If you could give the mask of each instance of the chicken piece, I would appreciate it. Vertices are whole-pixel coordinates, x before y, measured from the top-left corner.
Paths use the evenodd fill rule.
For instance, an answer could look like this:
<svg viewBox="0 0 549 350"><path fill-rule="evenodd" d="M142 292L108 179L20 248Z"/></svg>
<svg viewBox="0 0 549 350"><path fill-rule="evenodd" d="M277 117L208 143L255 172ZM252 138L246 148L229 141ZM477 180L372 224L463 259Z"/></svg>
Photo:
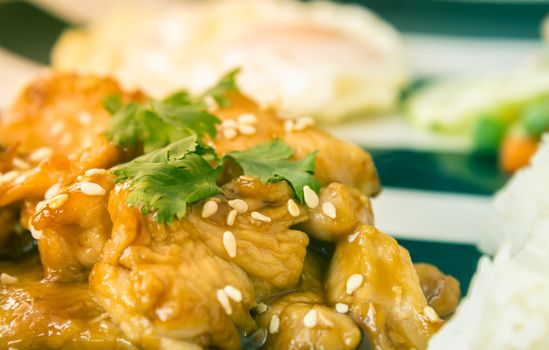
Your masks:
<svg viewBox="0 0 549 350"><path fill-rule="evenodd" d="M296 288L289 290L284 293L277 293L264 300L270 306L259 304L256 313L256 319L260 328L254 333L249 341L257 348L265 345L265 349L308 349L312 348L319 349L354 349L360 338L360 332L352 320L335 313L324 305L325 297L323 285L327 262L324 257L312 251L308 250L299 284ZM318 327L306 327L303 323L304 316L314 309ZM280 321L279 330L268 334L272 318L276 314Z"/></svg>
<svg viewBox="0 0 549 350"><path fill-rule="evenodd" d="M297 292L285 296L275 301L264 313L258 314L257 321L259 326L269 331L264 349L355 349L359 343L361 338L360 330L349 316L338 313L326 306L321 305L323 298L314 292Z"/></svg>
<svg viewBox="0 0 549 350"><path fill-rule="evenodd" d="M17 147L18 156L13 159L16 168L0 177L0 206L31 198L41 199L48 188L56 183L69 184L79 175L89 168L107 168L128 157L124 152L108 142L102 134L105 130L110 117L108 112L102 107L102 100L109 95L118 94L126 101L144 99L139 93L127 94L112 79L72 74L56 74L52 73L36 80L24 90L10 111L4 115L0 123L0 139L3 146Z"/></svg>
<svg viewBox="0 0 549 350"><path fill-rule="evenodd" d="M312 291L321 296L323 301L325 297L324 288L325 272L328 266L326 257L319 254L309 249L305 259L298 290L303 291Z"/></svg>
<svg viewBox="0 0 549 350"><path fill-rule="evenodd" d="M293 194L289 185L285 182L272 183L264 185L256 177L241 176L237 178L222 187L226 200L219 201L217 213L206 219L201 218L203 205L199 204L192 207L186 221L192 224L192 229L188 229L195 238L200 240L219 256L229 259L222 238L226 229L232 232L236 239L238 253L231 260L246 272L250 277L266 282L276 289L285 289L293 287L298 284L306 253L306 248L309 241L306 233L288 228L307 219L302 210L302 215L295 217L291 216L287 208L287 203ZM232 209L228 204L227 200L239 199L247 203L247 211L237 215L233 225L227 225L227 218ZM264 222L251 216L253 212L259 213L265 216L271 222Z"/></svg>
<svg viewBox="0 0 549 350"><path fill-rule="evenodd" d="M418 276L412 263L408 252L389 236L368 225L362 225L346 240L339 241L332 260L327 280L327 293L330 304L342 303L349 306L351 316L368 334L372 349L426 349L429 338L442 325L442 321L434 310L429 306L421 288Z"/></svg>
<svg viewBox="0 0 549 350"><path fill-rule="evenodd" d="M109 210L113 223L112 236L105 246L101 260L93 267L90 277L90 286L98 300L130 339L146 349L159 349L163 342L195 343L201 346L212 346L225 349L239 349L239 335L237 327L246 332L252 332L256 326L249 313L255 302L253 286L245 273L224 252L223 257L218 256L195 236L197 230L192 226L190 217L194 216L193 210L188 214L189 220L175 221L170 227L154 222L152 218L142 216L138 209L125 206L125 189L119 185L110 195ZM209 232L211 244L223 246L221 237ZM243 248L237 240L239 252Z"/></svg>
<svg viewBox="0 0 549 350"><path fill-rule="evenodd" d="M105 110L102 104L103 99L112 95L120 95L125 101L142 99L142 95L138 93L129 94L122 91L118 83L109 78L103 78L90 75L81 75L73 73L56 73L52 72L36 79L22 91L10 110L3 116L0 131L0 139L4 146L17 146L20 153L27 154L44 147L50 148L55 154L62 154L67 156L91 143L96 136L104 132L110 117L109 113Z"/></svg>
<svg viewBox="0 0 549 350"><path fill-rule="evenodd" d="M414 265L420 280L421 287L426 298L429 304L437 313L441 317L445 319L449 318L454 312L459 304L461 297L461 293L459 281L449 275L444 274L436 267L430 264L420 263Z"/></svg>
<svg viewBox="0 0 549 350"><path fill-rule="evenodd" d="M0 289L0 348L17 350L46 349L71 350L98 350L102 349L125 350L137 350L93 298L86 283L44 283L40 281L42 271L38 258L31 258L13 263L0 263L2 274Z"/></svg>
<svg viewBox="0 0 549 350"><path fill-rule="evenodd" d="M376 170L370 155L359 147L350 143L338 139L325 132L303 123L285 131L285 120L272 109L262 109L248 98L239 94L231 94L229 98L231 102L228 107L220 110L215 114L226 123L220 127L221 131L213 145L221 155L234 150L244 150L256 145L279 137L296 150L295 158L300 159L310 152L318 151L315 168L315 175L320 181L322 185L326 186L332 182L338 182L358 189L363 193L369 196L377 194L380 189L380 185ZM258 119L251 127L242 127L242 123L237 122L239 115L252 113ZM227 125L229 119L244 131L235 137L224 136L224 130L235 128Z"/></svg>
<svg viewBox="0 0 549 350"><path fill-rule="evenodd" d="M352 231L361 224L366 224L373 225L373 214L371 204L368 198L361 194L358 190L339 183L332 183L321 189L319 196L320 200L319 205L313 209L307 208L310 219L300 226L307 233L320 240L329 241L335 241L347 237L348 233Z"/></svg>
<svg viewBox="0 0 549 350"><path fill-rule="evenodd" d="M108 195L114 186L114 176L106 171L97 169L89 175L79 176L77 182L69 186L63 187L55 186L48 194L49 198L38 203L29 223L30 229L37 240L46 280L68 281L83 280L87 278L87 271L97 262L106 242L110 238L112 223L107 209Z"/></svg>
<svg viewBox="0 0 549 350"><path fill-rule="evenodd" d="M0 145L0 174L4 173L8 173L9 171L13 170L14 164L13 166L13 161L15 157L16 153L16 147L10 147L6 149Z"/></svg>

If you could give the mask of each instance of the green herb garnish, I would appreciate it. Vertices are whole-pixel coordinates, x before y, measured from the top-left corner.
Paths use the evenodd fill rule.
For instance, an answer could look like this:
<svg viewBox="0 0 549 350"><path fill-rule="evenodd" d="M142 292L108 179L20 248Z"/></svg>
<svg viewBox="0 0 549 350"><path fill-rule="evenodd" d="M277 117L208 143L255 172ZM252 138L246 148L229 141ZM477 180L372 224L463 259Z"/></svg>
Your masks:
<svg viewBox="0 0 549 350"><path fill-rule="evenodd" d="M161 101L151 101L141 104L134 102L124 105L120 97L110 97L104 100L105 108L114 114L105 134L117 147L135 147L142 146L145 154L129 162L117 166L111 170L116 176L116 183L130 181L126 203L130 206L139 208L144 215L154 213L158 223L171 223L174 218L180 219L185 216L187 205L207 198L222 192L215 180L223 165L212 166L213 163L219 163L219 158L214 149L206 145L202 138L207 136L214 138L217 132L215 127L221 121L208 111L207 98L212 99L220 108L230 104L226 93L237 90L235 78L238 71L234 70L227 75L215 86L196 98L185 92L178 92ZM300 201L304 200L303 187L307 185L318 193L320 186L314 175L316 151L297 161L290 160L295 151L280 139L250 148L245 151L232 152L223 157L233 159L242 169L244 174L258 177L263 183L282 181L286 181L291 185Z"/></svg>
<svg viewBox="0 0 549 350"><path fill-rule="evenodd" d="M234 159L240 166L243 170L245 175L249 175L257 177L264 183L271 182L276 182L285 180L291 185L299 200L303 202L304 198L303 191L303 187L307 185L316 192L320 190L320 185L318 181L314 176L315 160L316 152L309 153L302 159L298 161L289 160L294 153L293 149L281 140L276 139L268 143L258 145L245 151L236 151L228 153L225 157Z"/></svg>
<svg viewBox="0 0 549 350"><path fill-rule="evenodd" d="M130 162L115 167L112 171L116 176L117 183L131 179L130 191L127 197L127 205L134 207L139 207L144 215L155 212L158 223L171 223L174 218L180 219L184 217L186 213L187 204L196 202L216 194L221 191L216 182L216 177L221 168L215 168L210 165L207 160L196 152L198 145L196 141L196 136L193 135L173 143L163 148L137 158Z"/></svg>

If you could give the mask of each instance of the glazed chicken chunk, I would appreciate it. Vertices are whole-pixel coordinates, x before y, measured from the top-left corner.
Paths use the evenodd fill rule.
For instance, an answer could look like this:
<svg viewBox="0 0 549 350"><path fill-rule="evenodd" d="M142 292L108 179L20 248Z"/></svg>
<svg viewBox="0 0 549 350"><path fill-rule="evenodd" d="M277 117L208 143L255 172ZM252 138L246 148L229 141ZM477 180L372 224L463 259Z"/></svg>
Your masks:
<svg viewBox="0 0 549 350"><path fill-rule="evenodd" d="M71 74L55 74L51 73L36 80L25 89L9 111L0 118L0 145L16 150L12 160L12 168L4 172L0 178L0 205L4 205L25 199L42 199L47 190L56 183L68 184L87 169L96 168L109 168L124 159L124 153L109 142L103 135L109 120L109 114L102 105L102 100L114 94L120 95L125 101L142 99L141 94L124 93L113 79Z"/></svg>
<svg viewBox="0 0 549 350"><path fill-rule="evenodd" d="M339 242L332 260L327 281L328 300L333 305L342 304L348 306L350 314L367 334L374 349L427 349L428 338L441 326L442 322L438 314L429 306L420 286L419 279L407 251L397 244L395 240L371 226L361 225L348 239Z"/></svg>
<svg viewBox="0 0 549 350"><path fill-rule="evenodd" d="M132 344L101 306L97 304L86 283L63 284L39 281L42 272L38 259L28 257L18 261L17 266L9 266L5 263L0 263L0 268L3 272L0 278L0 348L18 350L37 350L48 349L71 350L77 349L84 350L99 350L103 349L124 350L137 350L136 346Z"/></svg>
<svg viewBox="0 0 549 350"><path fill-rule="evenodd" d="M414 265L419 277L421 286L425 296L429 304L437 313L440 317L445 319L452 315L458 306L461 295L460 284L454 277L444 274L436 267L432 265L423 263L419 263Z"/></svg>

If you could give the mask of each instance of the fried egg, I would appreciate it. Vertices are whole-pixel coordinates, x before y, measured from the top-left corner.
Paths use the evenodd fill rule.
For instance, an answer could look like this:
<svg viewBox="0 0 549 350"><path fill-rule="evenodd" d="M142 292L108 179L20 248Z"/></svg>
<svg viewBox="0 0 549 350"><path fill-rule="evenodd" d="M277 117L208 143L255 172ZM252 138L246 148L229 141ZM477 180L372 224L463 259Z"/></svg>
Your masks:
<svg viewBox="0 0 549 350"><path fill-rule="evenodd" d="M75 70L89 73L112 74L128 86L141 88L157 98L178 89L187 89L196 92L211 84L229 70L240 66L239 84L244 92L264 106L273 105L289 114L296 116L312 116L324 122L337 122L345 118L389 111L394 108L401 88L407 81L408 73L402 42L398 32L378 17L362 7L317 1L303 3L293 0L208 0L199 2L185 1L147 7L139 6L121 8L100 20L83 28L68 30L61 36L52 53L53 67L62 70Z"/></svg>

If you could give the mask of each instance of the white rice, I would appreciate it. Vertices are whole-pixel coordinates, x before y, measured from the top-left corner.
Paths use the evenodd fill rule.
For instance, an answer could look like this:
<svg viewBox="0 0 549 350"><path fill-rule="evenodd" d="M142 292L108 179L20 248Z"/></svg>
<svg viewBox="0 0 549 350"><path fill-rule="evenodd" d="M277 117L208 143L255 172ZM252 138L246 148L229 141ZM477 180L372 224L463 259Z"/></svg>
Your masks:
<svg viewBox="0 0 549 350"><path fill-rule="evenodd" d="M547 136L532 162L531 166L519 172L495 198L496 213L494 231L480 246L487 252L497 251L494 260L485 255L480 262L467 296L462 302L454 316L430 342L429 350L462 350L544 350L549 349L549 140Z"/></svg>
<svg viewBox="0 0 549 350"><path fill-rule="evenodd" d="M515 255L511 256L510 245L505 244L493 260L486 256L481 259L478 270L473 280L467 296L462 302L455 315L431 341L428 349L465 350L549 349L549 250L549 217L538 225L539 230L533 234L526 246Z"/></svg>

